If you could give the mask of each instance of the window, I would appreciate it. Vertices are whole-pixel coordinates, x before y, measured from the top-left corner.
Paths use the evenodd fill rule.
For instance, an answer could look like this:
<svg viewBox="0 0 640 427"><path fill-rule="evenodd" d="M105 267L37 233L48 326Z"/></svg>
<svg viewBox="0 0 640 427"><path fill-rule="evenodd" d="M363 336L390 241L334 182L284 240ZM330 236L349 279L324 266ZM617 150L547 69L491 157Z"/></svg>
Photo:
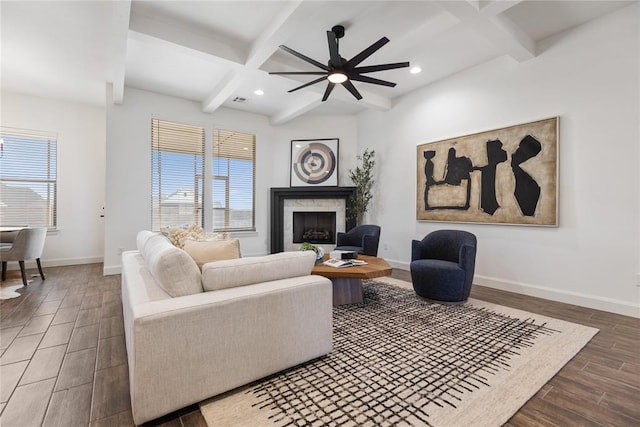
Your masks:
<svg viewBox="0 0 640 427"><path fill-rule="evenodd" d="M162 227L195 224L202 227L203 223L203 197L204 193L203 182L204 143L205 139L204 128L155 119L152 120L152 230L159 231Z"/></svg>
<svg viewBox="0 0 640 427"><path fill-rule="evenodd" d="M55 228L57 223L57 137L52 134L1 127L0 132L0 226L21 226L25 225Z"/></svg>
<svg viewBox="0 0 640 427"><path fill-rule="evenodd" d="M255 135L231 131L216 129L214 133L213 165L213 229L217 231L255 231Z"/></svg>

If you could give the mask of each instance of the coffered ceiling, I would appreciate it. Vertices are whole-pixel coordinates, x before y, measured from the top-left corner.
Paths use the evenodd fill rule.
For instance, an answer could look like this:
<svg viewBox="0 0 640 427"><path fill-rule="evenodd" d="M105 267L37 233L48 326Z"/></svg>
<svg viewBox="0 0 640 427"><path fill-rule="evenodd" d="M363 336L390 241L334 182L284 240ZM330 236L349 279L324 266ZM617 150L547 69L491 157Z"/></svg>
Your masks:
<svg viewBox="0 0 640 427"><path fill-rule="evenodd" d="M461 71L505 55L517 62L527 61L543 53L540 41L551 36L561 37L579 25L629 5L632 1L445 0L441 1L161 1L4 1L0 2L2 47L1 85L3 90L101 105L107 102L126 103L125 86L183 98L201 103L203 111L208 112L224 107L267 115L275 125L305 114L355 114L366 109L389 110L397 97ZM318 76L271 76L268 71L317 71L313 66L279 49L283 44L324 64L329 58L326 32L338 23L344 26L347 34L340 41L340 54L349 59L385 35L391 41L363 62L361 66L408 61L423 71L413 75L405 68L374 73L369 76L398 83L394 88L354 82L363 99L358 101L342 87L337 87L326 102L320 102L326 85L319 83L291 93L286 92ZM112 83L112 93L106 94L106 83ZM261 96L254 93L258 88L265 93Z"/></svg>

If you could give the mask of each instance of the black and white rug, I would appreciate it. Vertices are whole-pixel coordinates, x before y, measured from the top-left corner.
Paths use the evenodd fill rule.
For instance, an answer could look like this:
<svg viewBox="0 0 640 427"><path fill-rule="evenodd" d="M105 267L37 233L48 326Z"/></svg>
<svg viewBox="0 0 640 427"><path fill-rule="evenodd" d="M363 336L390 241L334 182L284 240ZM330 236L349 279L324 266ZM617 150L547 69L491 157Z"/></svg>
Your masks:
<svg viewBox="0 0 640 427"><path fill-rule="evenodd" d="M334 307L334 350L327 356L285 371L201 404L201 410L209 425L338 426L410 426L502 425L597 333L595 329L475 300L461 305L448 305L433 303L417 298L411 290L379 281L368 281L365 286L365 298L362 304Z"/></svg>

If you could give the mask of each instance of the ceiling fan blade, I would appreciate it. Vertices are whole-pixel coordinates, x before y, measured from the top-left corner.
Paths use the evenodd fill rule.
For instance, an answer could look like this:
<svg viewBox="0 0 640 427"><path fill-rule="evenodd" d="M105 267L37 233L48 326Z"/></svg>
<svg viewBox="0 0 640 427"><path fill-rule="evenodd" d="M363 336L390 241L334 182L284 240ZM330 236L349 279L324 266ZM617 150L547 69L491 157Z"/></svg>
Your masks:
<svg viewBox="0 0 640 427"><path fill-rule="evenodd" d="M382 37L382 38L352 58L348 62L347 60L346 66L353 67L357 66L359 64L370 56L383 46L390 41L387 37Z"/></svg>
<svg viewBox="0 0 640 427"><path fill-rule="evenodd" d="M323 102L327 100L330 94L335 86L335 83L330 82L329 81L322 99Z"/></svg>
<svg viewBox="0 0 640 427"><path fill-rule="evenodd" d="M351 82L352 81L348 80L341 84L357 99L361 101L362 97L362 96Z"/></svg>
<svg viewBox="0 0 640 427"><path fill-rule="evenodd" d="M358 75L351 75L350 78L352 80L364 82L374 84L392 87L396 87L396 83L391 82L366 76Z"/></svg>
<svg viewBox="0 0 640 427"><path fill-rule="evenodd" d="M338 68L342 65L338 49L337 39L335 33L332 31L327 31L327 37L329 49L330 57L330 61L334 68Z"/></svg>
<svg viewBox="0 0 640 427"><path fill-rule="evenodd" d="M289 48L284 45L280 45L279 47L289 53L317 67L326 71L329 71L329 67L319 62L300 53L294 50Z"/></svg>
<svg viewBox="0 0 640 427"><path fill-rule="evenodd" d="M274 75L325 75L328 73L324 71L305 71L303 72L270 72L267 74Z"/></svg>
<svg viewBox="0 0 640 427"><path fill-rule="evenodd" d="M359 74L374 72L394 69L407 67L411 66L409 62L403 62L399 63L394 63L377 65L360 67L357 67L352 70Z"/></svg>
<svg viewBox="0 0 640 427"><path fill-rule="evenodd" d="M288 91L290 93L295 91L306 87L312 85L321 81L326 80L326 77L324 76L310 82L304 84Z"/></svg>

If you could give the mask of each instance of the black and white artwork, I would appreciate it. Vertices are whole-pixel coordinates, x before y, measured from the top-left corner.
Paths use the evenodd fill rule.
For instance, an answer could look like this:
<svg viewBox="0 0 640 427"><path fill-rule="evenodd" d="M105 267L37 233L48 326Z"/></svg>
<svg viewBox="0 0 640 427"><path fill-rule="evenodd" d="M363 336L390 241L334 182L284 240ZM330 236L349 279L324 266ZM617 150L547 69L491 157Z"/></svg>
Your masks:
<svg viewBox="0 0 640 427"><path fill-rule="evenodd" d="M417 149L417 220L557 226L557 177L558 117L543 120L420 145Z"/></svg>

